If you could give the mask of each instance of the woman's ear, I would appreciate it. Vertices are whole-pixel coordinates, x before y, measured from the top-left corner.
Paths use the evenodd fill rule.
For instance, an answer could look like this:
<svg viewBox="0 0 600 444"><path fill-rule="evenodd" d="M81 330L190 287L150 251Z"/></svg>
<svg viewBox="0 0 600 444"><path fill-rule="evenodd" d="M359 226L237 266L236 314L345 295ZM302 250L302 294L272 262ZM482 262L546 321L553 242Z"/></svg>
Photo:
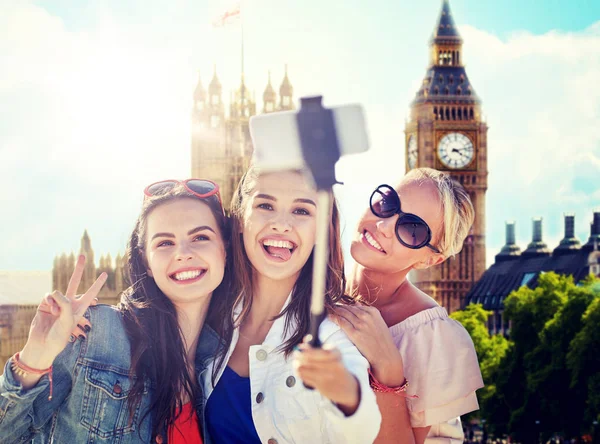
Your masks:
<svg viewBox="0 0 600 444"><path fill-rule="evenodd" d="M437 265L441 263L446 259L444 255L442 254L433 254L426 259L420 262L416 263L413 267L415 269L426 269L432 266L433 266Z"/></svg>

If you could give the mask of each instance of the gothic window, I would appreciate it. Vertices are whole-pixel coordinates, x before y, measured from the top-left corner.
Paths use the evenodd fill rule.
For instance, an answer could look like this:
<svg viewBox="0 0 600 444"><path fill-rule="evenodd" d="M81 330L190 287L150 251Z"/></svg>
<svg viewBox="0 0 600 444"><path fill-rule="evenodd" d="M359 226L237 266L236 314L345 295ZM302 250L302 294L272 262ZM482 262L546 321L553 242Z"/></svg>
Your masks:
<svg viewBox="0 0 600 444"><path fill-rule="evenodd" d="M219 104L219 96L217 95L212 95L211 102L214 106L215 105Z"/></svg>
<svg viewBox="0 0 600 444"><path fill-rule="evenodd" d="M449 84L452 85L453 85L454 81L454 78L452 74L449 77Z"/></svg>
<svg viewBox="0 0 600 444"><path fill-rule="evenodd" d="M434 95L438 95L439 94L439 90L438 86L435 86L434 89Z"/></svg>
<svg viewBox="0 0 600 444"><path fill-rule="evenodd" d="M449 108L446 108L445 111L445 120L450 120L450 113Z"/></svg>
<svg viewBox="0 0 600 444"><path fill-rule="evenodd" d="M452 108L452 120L456 120L456 108Z"/></svg>
<svg viewBox="0 0 600 444"><path fill-rule="evenodd" d="M439 83L442 84L444 83L444 79L442 74L440 74L438 78Z"/></svg>
<svg viewBox="0 0 600 444"><path fill-rule="evenodd" d="M437 107L434 107L433 111L434 115L434 119L437 120L438 120L438 111Z"/></svg>
<svg viewBox="0 0 600 444"><path fill-rule="evenodd" d="M447 85L444 90L444 94L447 95L449 95L449 88Z"/></svg>
<svg viewBox="0 0 600 444"><path fill-rule="evenodd" d="M462 110L460 107L458 110L458 120L463 120L462 115Z"/></svg>
<svg viewBox="0 0 600 444"><path fill-rule="evenodd" d="M458 86L456 91L457 95L461 95L462 93L462 88L459 86Z"/></svg>
<svg viewBox="0 0 600 444"><path fill-rule="evenodd" d="M289 96L283 96L282 99L282 104L285 108L286 107L290 105L290 101Z"/></svg>
<svg viewBox="0 0 600 444"><path fill-rule="evenodd" d="M273 103L271 102L267 102L265 108L267 112L272 112L274 107L273 108Z"/></svg>
<svg viewBox="0 0 600 444"><path fill-rule="evenodd" d="M473 109L470 109L470 119L473 120L474 118L474 116Z"/></svg>
<svg viewBox="0 0 600 444"><path fill-rule="evenodd" d="M460 84L463 84L465 80L465 78L464 74L461 74L460 77Z"/></svg>

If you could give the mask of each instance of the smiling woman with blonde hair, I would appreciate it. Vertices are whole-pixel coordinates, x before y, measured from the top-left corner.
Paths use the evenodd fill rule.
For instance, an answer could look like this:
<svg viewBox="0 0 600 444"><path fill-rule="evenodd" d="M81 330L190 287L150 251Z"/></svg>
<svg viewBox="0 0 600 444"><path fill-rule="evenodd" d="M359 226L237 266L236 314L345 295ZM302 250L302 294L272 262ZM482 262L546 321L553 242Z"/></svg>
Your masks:
<svg viewBox="0 0 600 444"><path fill-rule="evenodd" d="M360 219L350 250L356 264L349 287L351 293L359 302L353 306L338 306L339 324L371 364L371 385L376 392L382 415L382 425L376 443L418 442L458 443L463 441L463 432L459 417L479 408L475 391L484 386L472 340L462 325L448 317L446 310L407 279L409 272L438 265L459 252L474 220L474 210L467 191L446 173L426 168L410 171L395 188L383 183L372 192L368 208Z"/></svg>

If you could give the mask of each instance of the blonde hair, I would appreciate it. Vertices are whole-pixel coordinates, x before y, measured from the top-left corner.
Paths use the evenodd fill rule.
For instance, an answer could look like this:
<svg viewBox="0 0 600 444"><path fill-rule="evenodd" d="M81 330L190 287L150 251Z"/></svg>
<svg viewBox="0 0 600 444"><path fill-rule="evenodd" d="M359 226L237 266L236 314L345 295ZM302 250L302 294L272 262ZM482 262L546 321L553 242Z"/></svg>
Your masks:
<svg viewBox="0 0 600 444"><path fill-rule="evenodd" d="M441 202L443 215L442 226L440 236L436 246L444 256L449 257L458 254L462 249L464 241L468 234L473 223L475 214L473 205L470 196L463 186L455 180L447 173L429 168L417 168L408 172L402 180L402 183L411 182L423 183L428 180L435 185Z"/></svg>

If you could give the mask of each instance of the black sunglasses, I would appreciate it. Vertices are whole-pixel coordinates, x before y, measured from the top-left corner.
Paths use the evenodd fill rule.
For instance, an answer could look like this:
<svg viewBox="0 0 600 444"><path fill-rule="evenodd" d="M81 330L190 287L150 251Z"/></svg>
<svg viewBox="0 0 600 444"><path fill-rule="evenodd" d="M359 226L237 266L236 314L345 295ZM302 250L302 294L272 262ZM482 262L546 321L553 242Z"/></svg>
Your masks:
<svg viewBox="0 0 600 444"><path fill-rule="evenodd" d="M418 249L426 247L437 253L441 253L438 249L430 244L432 237L431 229L424 220L414 214L402 212L400 199L398 194L394 188L386 184L383 184L378 186L372 194L370 200L370 209L375 216L382 218L390 218L397 214L399 215L395 228L396 236L400 243L406 247L412 249Z"/></svg>

